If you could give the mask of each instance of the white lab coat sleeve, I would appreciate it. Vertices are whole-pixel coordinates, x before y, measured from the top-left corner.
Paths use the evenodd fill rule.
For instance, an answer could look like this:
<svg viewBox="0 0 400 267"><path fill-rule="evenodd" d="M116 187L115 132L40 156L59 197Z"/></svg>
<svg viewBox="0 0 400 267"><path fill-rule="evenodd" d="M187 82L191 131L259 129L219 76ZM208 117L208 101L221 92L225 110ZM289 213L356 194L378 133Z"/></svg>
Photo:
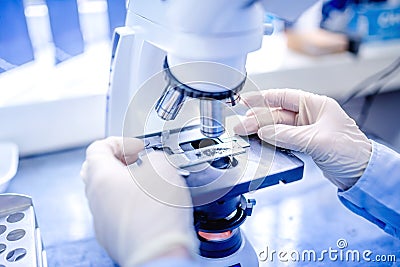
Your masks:
<svg viewBox="0 0 400 267"><path fill-rule="evenodd" d="M345 191L338 190L338 197L345 206L355 213L365 218L375 224L386 232L400 239L400 154L381 144L372 141L372 149L371 158L364 173L357 182L352 187Z"/></svg>
<svg viewBox="0 0 400 267"><path fill-rule="evenodd" d="M200 264L196 263L196 261L195 260L185 259L171 258L165 257L167 258L160 258L156 260L154 260L139 266L140 267L200 267Z"/></svg>

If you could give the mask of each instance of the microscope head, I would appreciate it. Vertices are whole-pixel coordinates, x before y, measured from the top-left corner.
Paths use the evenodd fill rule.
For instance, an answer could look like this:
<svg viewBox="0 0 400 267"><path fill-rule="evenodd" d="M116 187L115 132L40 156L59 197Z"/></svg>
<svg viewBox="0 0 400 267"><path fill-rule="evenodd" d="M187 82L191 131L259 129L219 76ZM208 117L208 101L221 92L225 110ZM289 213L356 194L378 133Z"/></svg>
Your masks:
<svg viewBox="0 0 400 267"><path fill-rule="evenodd" d="M164 62L164 73L167 84L155 107L157 114L164 120L174 120L178 114L187 97L195 98L199 99L200 113L200 132L207 137L214 138L221 136L225 131L225 106L234 106L239 98L238 94L245 84L246 77L240 72L230 67L221 64L206 62L197 62L183 65L179 68L170 69L168 63L167 56ZM172 72L177 73L182 79L178 79Z"/></svg>

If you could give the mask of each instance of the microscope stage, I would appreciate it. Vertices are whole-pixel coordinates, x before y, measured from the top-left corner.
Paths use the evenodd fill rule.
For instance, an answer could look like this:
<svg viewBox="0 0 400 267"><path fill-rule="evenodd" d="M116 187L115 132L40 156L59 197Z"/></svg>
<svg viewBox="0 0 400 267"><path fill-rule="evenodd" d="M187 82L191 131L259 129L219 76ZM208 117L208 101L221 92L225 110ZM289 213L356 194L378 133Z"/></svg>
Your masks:
<svg viewBox="0 0 400 267"><path fill-rule="evenodd" d="M191 191L193 202L195 206L206 204L216 200L229 198L277 184L281 181L287 183L302 179L304 163L289 151L275 147L262 141L255 135L246 137L234 136L230 137L225 134L217 138L210 139L203 136L199 129L199 125L141 136L145 143L146 151L161 150L165 152L170 163L175 166L184 177Z"/></svg>

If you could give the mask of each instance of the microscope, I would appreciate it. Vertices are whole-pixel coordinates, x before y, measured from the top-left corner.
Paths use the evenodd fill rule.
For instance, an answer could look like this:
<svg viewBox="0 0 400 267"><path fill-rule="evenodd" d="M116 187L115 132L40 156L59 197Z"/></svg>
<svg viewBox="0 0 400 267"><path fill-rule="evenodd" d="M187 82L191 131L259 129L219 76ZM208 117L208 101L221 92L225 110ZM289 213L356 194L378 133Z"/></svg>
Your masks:
<svg viewBox="0 0 400 267"><path fill-rule="evenodd" d="M255 200L247 199L244 194L269 186L296 181L302 178L304 163L290 152L262 142L257 136L242 137L234 135L226 123L227 118L238 113L235 109L241 91L257 90L256 86L248 79L245 68L247 54L260 48L264 31L264 15L267 10L290 20L294 19L316 0L301 1L279 0L261 1L249 0L132 0L127 2L126 26L115 30L113 41L109 90L107 98L107 113L106 134L142 138L145 144L145 151L162 151L185 179L191 193L193 204L195 229L200 242L200 254L198 260L206 266L237 266L248 267L259 266L256 252L240 229L240 225L251 215Z"/></svg>

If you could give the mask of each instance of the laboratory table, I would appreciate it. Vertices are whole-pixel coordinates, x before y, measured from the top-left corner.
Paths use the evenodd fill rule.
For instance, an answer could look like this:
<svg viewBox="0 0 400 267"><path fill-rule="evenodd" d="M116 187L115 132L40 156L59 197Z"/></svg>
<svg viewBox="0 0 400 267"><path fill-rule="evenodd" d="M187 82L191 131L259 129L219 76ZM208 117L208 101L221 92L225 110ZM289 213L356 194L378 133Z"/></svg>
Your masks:
<svg viewBox="0 0 400 267"><path fill-rule="evenodd" d="M244 232L254 247L259 257L261 266L400 266L400 240L388 235L371 223L347 210L338 200L335 187L322 177L322 173L306 155L297 154L305 163L305 174L302 180L289 184L282 184L263 189L247 194L247 198L254 198L257 202L252 214L242 226ZM47 254L49 267L58 266L94 266L99 267L115 265L96 241L92 223L92 219L84 191L84 187L79 174L81 165L85 156L85 148L75 149L21 159L16 177L12 181L6 192L26 194L32 196L43 241ZM395 255L397 262L367 262L362 259L355 262L351 256L336 259L324 253L324 260L319 261L322 251L330 249L339 251L357 251L361 254L368 249L373 253L368 258ZM316 251L317 260L312 257L308 260L308 254L312 255L312 251ZM282 259L277 258L279 253Z"/></svg>

